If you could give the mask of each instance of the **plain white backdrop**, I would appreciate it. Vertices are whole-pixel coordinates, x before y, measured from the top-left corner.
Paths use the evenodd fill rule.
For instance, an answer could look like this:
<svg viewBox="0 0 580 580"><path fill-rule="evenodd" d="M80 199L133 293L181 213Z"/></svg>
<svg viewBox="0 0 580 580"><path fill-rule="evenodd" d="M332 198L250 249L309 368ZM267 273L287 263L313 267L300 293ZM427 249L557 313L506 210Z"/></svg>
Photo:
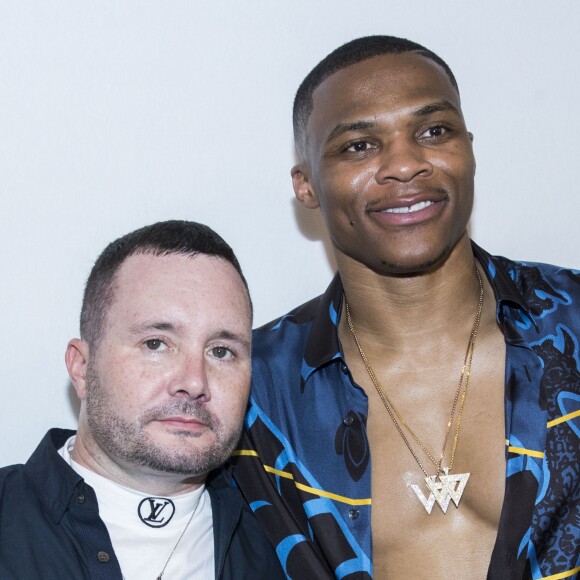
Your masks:
<svg viewBox="0 0 580 580"><path fill-rule="evenodd" d="M579 180L580 100L580 6L573 0L489 0L484 3L444 0L368 0L364 3L340 0L80 1L3 0L0 5L0 317L2 344L0 351L0 465L25 461L48 428L76 426L76 405L62 358L68 339L78 335L78 319L84 282L95 259L108 242L142 225L165 219L192 219L212 225L235 248L250 283L258 325L323 292L333 273L318 213L302 211L294 204L289 172L294 160L290 112L296 88L312 67L331 50L352 38L370 34L395 34L429 46L449 63L459 82L467 125L474 134L477 161L476 204L471 226L472 237L489 251L517 258L578 267L580 191Z"/></svg>

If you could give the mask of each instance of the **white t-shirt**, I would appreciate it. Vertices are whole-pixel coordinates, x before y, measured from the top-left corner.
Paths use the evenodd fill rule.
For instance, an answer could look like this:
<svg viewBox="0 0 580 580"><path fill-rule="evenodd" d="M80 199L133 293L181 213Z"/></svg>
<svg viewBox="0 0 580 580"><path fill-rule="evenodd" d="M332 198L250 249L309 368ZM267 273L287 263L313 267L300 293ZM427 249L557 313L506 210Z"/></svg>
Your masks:
<svg viewBox="0 0 580 580"><path fill-rule="evenodd" d="M204 485L192 492L170 497L154 497L119 485L74 462L70 455L75 439L73 435L58 452L78 474L95 490L99 507L99 514L107 528L125 580L156 580L167 562L164 577L168 580L212 580L215 575L212 509L209 495ZM170 555L187 525L186 531L172 556ZM195 513L188 526L194 508Z"/></svg>

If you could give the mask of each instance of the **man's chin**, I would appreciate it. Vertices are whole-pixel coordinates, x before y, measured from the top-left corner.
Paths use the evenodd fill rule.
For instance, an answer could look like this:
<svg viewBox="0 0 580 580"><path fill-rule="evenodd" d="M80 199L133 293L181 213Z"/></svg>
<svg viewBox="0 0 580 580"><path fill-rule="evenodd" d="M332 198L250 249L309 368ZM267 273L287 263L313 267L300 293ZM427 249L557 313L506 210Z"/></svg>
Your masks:
<svg viewBox="0 0 580 580"><path fill-rule="evenodd" d="M194 453L185 453L181 452L178 456L174 453L169 453L159 449L152 452L133 457L133 462L154 472L165 474L179 475L187 477L191 477L204 475L221 465L228 458L210 451L203 453L198 450Z"/></svg>
<svg viewBox="0 0 580 580"><path fill-rule="evenodd" d="M450 256L456 244L437 249L433 248L428 248L422 252L417 249L414 253L409 252L405 256L390 260L387 258L382 259L379 266L373 269L379 274L386 275L401 276L405 277L425 274L441 266Z"/></svg>
<svg viewBox="0 0 580 580"><path fill-rule="evenodd" d="M185 433L175 432L163 438L163 444L158 439L154 445L149 437L149 442L143 442L133 455L134 462L159 473L188 476L197 476L206 474L225 463L233 450L238 439L233 437L224 442L218 441L213 432L193 433L186 431Z"/></svg>

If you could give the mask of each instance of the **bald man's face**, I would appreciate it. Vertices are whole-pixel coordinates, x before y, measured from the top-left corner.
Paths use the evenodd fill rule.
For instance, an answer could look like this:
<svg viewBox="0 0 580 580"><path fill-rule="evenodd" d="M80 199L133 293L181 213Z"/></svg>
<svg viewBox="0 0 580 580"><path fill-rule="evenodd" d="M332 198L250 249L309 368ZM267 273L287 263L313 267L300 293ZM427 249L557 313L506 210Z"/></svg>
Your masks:
<svg viewBox="0 0 580 580"><path fill-rule="evenodd" d="M472 137L467 131L461 111L458 93L441 67L417 53L378 56L338 71L323 82L313 93L313 108L307 128L307 158L292 170L295 191L299 201L309 208L320 207L338 258L345 256L382 273L419 272L436 264L446 256L465 233L473 203L475 164L472 148Z"/></svg>

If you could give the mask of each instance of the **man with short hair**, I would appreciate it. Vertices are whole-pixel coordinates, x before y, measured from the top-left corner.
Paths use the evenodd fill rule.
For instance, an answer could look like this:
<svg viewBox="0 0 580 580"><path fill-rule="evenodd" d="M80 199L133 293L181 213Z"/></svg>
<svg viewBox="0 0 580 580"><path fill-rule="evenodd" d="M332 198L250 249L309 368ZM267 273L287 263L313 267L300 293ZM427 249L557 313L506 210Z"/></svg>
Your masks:
<svg viewBox="0 0 580 580"><path fill-rule="evenodd" d="M456 81L448 66L434 53L406 39L378 36L357 39L335 50L313 69L299 88L294 105L295 142L300 162L291 170L296 199L307 208L321 210L334 250L339 273L324 294L255 332L251 405L246 421L247 433L238 450L236 480L273 540L287 574L295 579L336 577L341 579L388 578L570 578L580 572L579 399L580 278L577 272L552 266L520 263L489 255L469 240L467 226L473 203L475 164L471 135L465 125Z"/></svg>
<svg viewBox="0 0 580 580"><path fill-rule="evenodd" d="M81 316L81 339L70 340L66 352L66 367L81 403L78 432L52 428L26 464L0 469L0 578L5 579L161 579L269 579L284 577L274 551L222 465L238 442L249 389L252 309L246 282L232 249L209 227L192 222L170 220L139 229L111 243L97 260L87 282Z"/></svg>

